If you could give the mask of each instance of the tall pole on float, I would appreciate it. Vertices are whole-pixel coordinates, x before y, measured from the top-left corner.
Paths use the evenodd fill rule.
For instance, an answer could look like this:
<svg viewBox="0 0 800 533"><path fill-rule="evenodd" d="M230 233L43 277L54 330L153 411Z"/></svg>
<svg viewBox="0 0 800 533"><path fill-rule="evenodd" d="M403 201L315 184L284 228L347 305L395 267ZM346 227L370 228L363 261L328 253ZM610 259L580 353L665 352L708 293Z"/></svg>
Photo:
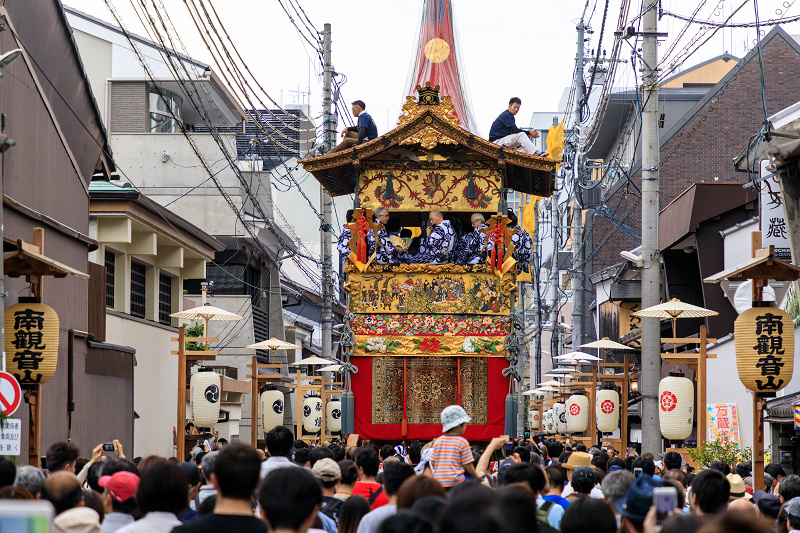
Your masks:
<svg viewBox="0 0 800 533"><path fill-rule="evenodd" d="M657 24L658 20L657 3L653 0L642 0L642 16L643 56L641 98L645 101L642 116L642 255L643 263L641 297L641 308L645 309L660 303L660 256L658 239L659 227L659 164L660 154L658 120L658 85ZM642 361L641 380L643 404L642 415L642 448L644 452L660 453L662 444L658 418L658 390L661 367L660 340L660 323L658 318L642 318ZM706 406L697 406L703 410Z"/></svg>
<svg viewBox="0 0 800 533"><path fill-rule="evenodd" d="M332 199L323 189L321 193L323 216L321 231L322 243L322 280L321 339L322 356L329 359L332 355L332 330L333 326L332 303L332 269L331 246L331 209ZM335 119L332 112L332 80L333 74L331 60L331 23L325 23L323 34L323 97L324 143L327 152L334 146L336 134L335 127Z"/></svg>

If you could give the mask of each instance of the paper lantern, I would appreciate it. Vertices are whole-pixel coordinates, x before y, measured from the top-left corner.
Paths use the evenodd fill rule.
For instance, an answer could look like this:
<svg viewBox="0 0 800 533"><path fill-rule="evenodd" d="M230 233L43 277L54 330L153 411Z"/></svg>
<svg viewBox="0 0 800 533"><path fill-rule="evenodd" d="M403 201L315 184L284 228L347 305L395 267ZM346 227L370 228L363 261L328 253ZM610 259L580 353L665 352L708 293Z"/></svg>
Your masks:
<svg viewBox="0 0 800 533"><path fill-rule="evenodd" d="M311 396L303 399L303 406L302 421L304 431L309 434L315 434L320 432L322 424L322 400L318 397Z"/></svg>
<svg viewBox="0 0 800 533"><path fill-rule="evenodd" d="M566 405L563 403L556 403L553 408L554 409L553 414L555 421L555 432L561 434L566 433L567 429L566 409Z"/></svg>
<svg viewBox="0 0 800 533"><path fill-rule="evenodd" d="M221 387L221 380L220 375L212 371L202 371L202 370L192 375L190 385L190 399L191 417L193 422L197 427L204 428L208 428L213 426L218 422L219 418Z"/></svg>
<svg viewBox="0 0 800 533"><path fill-rule="evenodd" d="M342 424L341 415L342 417L342 404L340 400L329 399L326 405L326 430L332 433L337 433L341 432Z"/></svg>
<svg viewBox="0 0 800 533"><path fill-rule="evenodd" d="M554 424L552 416L552 408L544 411L543 418L544 430L547 435L550 435L554 433Z"/></svg>
<svg viewBox="0 0 800 533"><path fill-rule="evenodd" d="M566 429L567 433L580 433L588 430L589 426L589 399L584 395L571 395L566 402Z"/></svg>
<svg viewBox="0 0 800 533"><path fill-rule="evenodd" d="M620 396L614 389L602 389L597 393L596 406L596 419L598 432L606 433L610 433L616 430L619 426L619 414Z"/></svg>
<svg viewBox="0 0 800 533"><path fill-rule="evenodd" d="M531 431L540 429L541 420L541 416L538 410L530 410L528 416L528 424Z"/></svg>
<svg viewBox="0 0 800 533"><path fill-rule="evenodd" d="M686 378L682 374L673 372L667 377L661 380L659 386L659 417L661 434L668 440L684 440L691 434L693 426L694 404L694 389L693 382Z"/></svg>
<svg viewBox="0 0 800 533"><path fill-rule="evenodd" d="M260 394L260 404L261 426L265 433L278 426L283 425L284 413L284 394L276 390L266 390Z"/></svg>
<svg viewBox="0 0 800 533"><path fill-rule="evenodd" d="M5 310L5 350L7 358L7 371L15 376L21 385L43 384L50 380L56 371L59 342L59 319L57 313L50 307L39 302L39 298L19 298L20 302Z"/></svg>
<svg viewBox="0 0 800 533"><path fill-rule="evenodd" d="M739 378L747 389L771 397L775 392L784 388L789 384L793 373L794 343L794 328L791 316L783 310L773 307L754 307L741 313L734 323L736 361Z"/></svg>

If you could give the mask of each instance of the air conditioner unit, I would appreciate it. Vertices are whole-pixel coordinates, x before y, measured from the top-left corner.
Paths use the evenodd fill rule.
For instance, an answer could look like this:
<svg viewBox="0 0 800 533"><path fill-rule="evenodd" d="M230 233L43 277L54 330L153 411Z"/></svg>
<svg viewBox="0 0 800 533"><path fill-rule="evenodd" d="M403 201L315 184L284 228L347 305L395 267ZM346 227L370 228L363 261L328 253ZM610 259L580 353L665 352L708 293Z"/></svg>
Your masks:
<svg viewBox="0 0 800 533"><path fill-rule="evenodd" d="M580 196L580 202L583 209L593 209L602 205L602 188L598 180L590 180L579 188Z"/></svg>

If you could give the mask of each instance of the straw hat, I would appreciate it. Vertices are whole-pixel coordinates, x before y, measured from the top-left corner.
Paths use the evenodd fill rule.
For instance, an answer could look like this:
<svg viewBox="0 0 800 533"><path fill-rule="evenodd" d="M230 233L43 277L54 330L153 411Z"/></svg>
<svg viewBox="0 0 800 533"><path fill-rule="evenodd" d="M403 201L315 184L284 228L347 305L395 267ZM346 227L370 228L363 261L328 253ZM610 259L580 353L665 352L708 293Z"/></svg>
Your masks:
<svg viewBox="0 0 800 533"><path fill-rule="evenodd" d="M591 455L585 452L572 452L569 457L566 463L562 464L562 467L566 469L573 470L579 467L584 466L588 467L594 470L596 467L591 464Z"/></svg>
<svg viewBox="0 0 800 533"><path fill-rule="evenodd" d="M740 498L744 498L748 500L752 499L753 496L746 492L745 484L742 477L740 475L731 473L726 476L729 482L730 486L730 497L738 499Z"/></svg>

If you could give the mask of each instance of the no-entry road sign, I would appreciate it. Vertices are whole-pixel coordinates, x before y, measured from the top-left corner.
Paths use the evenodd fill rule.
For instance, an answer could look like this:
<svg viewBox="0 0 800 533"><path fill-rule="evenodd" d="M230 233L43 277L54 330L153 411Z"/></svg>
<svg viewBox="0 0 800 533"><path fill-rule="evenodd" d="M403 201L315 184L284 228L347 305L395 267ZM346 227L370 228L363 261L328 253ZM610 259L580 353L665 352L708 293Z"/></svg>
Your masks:
<svg viewBox="0 0 800 533"><path fill-rule="evenodd" d="M6 372L0 372L0 409L6 416L10 416L19 408L22 398L22 393L20 385L14 376Z"/></svg>

